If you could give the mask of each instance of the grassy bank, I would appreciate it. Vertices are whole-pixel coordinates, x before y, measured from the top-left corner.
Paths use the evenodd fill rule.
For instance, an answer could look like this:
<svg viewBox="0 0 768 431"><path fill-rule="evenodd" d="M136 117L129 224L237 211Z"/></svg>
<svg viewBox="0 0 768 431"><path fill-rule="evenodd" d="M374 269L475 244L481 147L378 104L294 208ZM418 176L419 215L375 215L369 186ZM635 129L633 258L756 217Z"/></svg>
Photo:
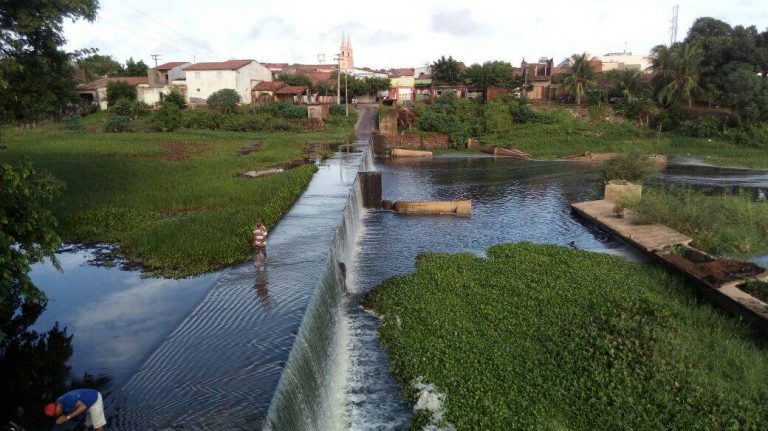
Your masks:
<svg viewBox="0 0 768 431"><path fill-rule="evenodd" d="M679 156L690 155L697 156L714 165L756 168L768 168L768 151L758 148L737 145L722 139L706 139L681 136L671 133L661 133L626 122L617 123L605 121L593 123L576 118L565 110L559 109L547 114L553 119L553 123L533 123L515 124L510 131L482 136L482 143L514 148L527 152L536 158L550 159L587 152L642 152L648 154L663 154L669 156Z"/></svg>
<svg viewBox="0 0 768 431"><path fill-rule="evenodd" d="M0 151L0 162L31 160L36 167L48 170L65 183L66 189L55 204L55 214L59 220L61 237L68 242L110 242L120 245L120 254L153 273L178 277L201 273L247 260L250 252L250 228L256 218L262 218L268 227L273 227L308 184L316 168L309 164L275 175L253 179L238 177L241 172L277 166L302 158L304 147L314 143L344 143L353 130L354 117L331 120L324 132L239 132L184 130L168 133L104 133L99 131L107 115L98 114L85 119L86 131L69 131L61 124L45 125L32 130L2 128L2 142L7 148ZM264 143L259 151L240 156L237 149L256 141Z"/></svg>
<svg viewBox="0 0 768 431"><path fill-rule="evenodd" d="M720 256L748 256L768 253L768 204L754 201L752 197L745 194L707 195L689 188L676 187L665 189L659 188L645 189L639 202L632 203L632 209L640 216L640 223L659 223L667 225L692 237L697 247Z"/></svg>
<svg viewBox="0 0 768 431"><path fill-rule="evenodd" d="M750 338L741 323L693 300L691 293L678 279L651 267L627 262L621 258L555 246L523 243L494 246L488 250L488 259L468 254L449 255L428 253L419 257L414 274L389 279L369 295L364 305L385 316L380 329L381 341L389 354L393 375L410 389L413 381L431 384L444 396L444 420L462 429L763 429L768 418L768 350ZM412 430L431 422L424 409L413 419Z"/></svg>

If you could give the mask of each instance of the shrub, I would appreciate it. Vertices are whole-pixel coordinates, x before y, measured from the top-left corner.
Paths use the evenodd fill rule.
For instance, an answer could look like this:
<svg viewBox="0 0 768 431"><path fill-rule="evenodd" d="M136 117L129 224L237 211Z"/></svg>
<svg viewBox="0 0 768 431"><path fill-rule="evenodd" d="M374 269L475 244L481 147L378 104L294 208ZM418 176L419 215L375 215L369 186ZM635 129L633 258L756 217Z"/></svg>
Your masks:
<svg viewBox="0 0 768 431"><path fill-rule="evenodd" d="M153 130L165 132L173 131L182 125L183 116L180 108L176 105L172 103L164 102L159 110L155 112L150 120L150 123Z"/></svg>
<svg viewBox="0 0 768 431"><path fill-rule="evenodd" d="M109 110L113 115L129 117L133 117L133 108L132 103L129 99L121 98L114 103L110 105Z"/></svg>
<svg viewBox="0 0 768 431"><path fill-rule="evenodd" d="M276 103L276 109L280 116L284 118L293 119L299 119L308 118L307 106L301 106L293 104L283 103Z"/></svg>
<svg viewBox="0 0 768 431"><path fill-rule="evenodd" d="M115 115L107 120L104 127L104 132L132 132L133 128L129 121L131 121L129 117L120 115Z"/></svg>
<svg viewBox="0 0 768 431"><path fill-rule="evenodd" d="M662 131L671 131L677 129L683 121L687 119L687 115L683 109L676 105L672 105L665 110L658 113L651 122L651 127L655 129L659 129Z"/></svg>
<svg viewBox="0 0 768 431"><path fill-rule="evenodd" d="M204 109L194 109L185 111L183 118L183 126L187 128L196 129L203 129L214 130L219 128L223 117L219 114L214 113Z"/></svg>
<svg viewBox="0 0 768 431"><path fill-rule="evenodd" d="M82 117L78 114L74 114L66 117L63 120L65 127L69 130L75 131L79 131L84 129L84 125L82 119Z"/></svg>
<svg viewBox="0 0 768 431"><path fill-rule="evenodd" d="M339 115L345 115L346 111L344 106L339 104L334 104L330 106L329 111L330 114Z"/></svg>
<svg viewBox="0 0 768 431"><path fill-rule="evenodd" d="M484 116L485 128L487 132L492 133L507 132L511 130L513 126L513 119L510 111L510 107L498 100L494 100L494 101L486 105L484 111Z"/></svg>
<svg viewBox="0 0 768 431"><path fill-rule="evenodd" d="M746 124L737 128L726 129L724 136L737 145L743 146L761 148L768 147L768 125L761 123L759 124Z"/></svg>
<svg viewBox="0 0 768 431"><path fill-rule="evenodd" d="M108 107L112 107L119 99L125 99L129 101L134 101L137 97L137 91L135 87L123 81L117 81L111 82L107 85L107 101Z"/></svg>
<svg viewBox="0 0 768 431"><path fill-rule="evenodd" d="M234 112L237 105L241 100L239 95L234 89L223 89L215 92L208 97L207 102L208 107L223 113L230 113Z"/></svg>
<svg viewBox="0 0 768 431"><path fill-rule="evenodd" d="M687 120L680 122L679 131L682 135L701 138L713 138L721 135L720 129L721 129L720 123L717 118L709 116L710 117L705 117L694 120Z"/></svg>
<svg viewBox="0 0 768 431"><path fill-rule="evenodd" d="M181 93L174 89L170 93L165 96L164 101L166 103L170 103L176 105L180 109L184 109L186 106L185 98Z"/></svg>
<svg viewBox="0 0 768 431"><path fill-rule="evenodd" d="M151 111L150 107L146 103L139 101L134 101L131 106L133 117L134 118L146 115Z"/></svg>
<svg viewBox="0 0 768 431"><path fill-rule="evenodd" d="M654 162L646 156L636 153L625 153L604 162L599 168L598 174L601 180L605 182L616 180L622 180L634 182L641 182L654 176L658 171Z"/></svg>

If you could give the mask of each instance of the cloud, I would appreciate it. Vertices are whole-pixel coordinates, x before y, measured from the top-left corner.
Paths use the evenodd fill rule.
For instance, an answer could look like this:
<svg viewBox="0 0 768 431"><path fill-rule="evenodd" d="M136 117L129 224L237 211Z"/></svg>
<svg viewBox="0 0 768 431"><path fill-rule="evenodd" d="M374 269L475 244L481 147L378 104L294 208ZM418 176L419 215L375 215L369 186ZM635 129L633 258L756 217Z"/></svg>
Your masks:
<svg viewBox="0 0 768 431"><path fill-rule="evenodd" d="M285 21L281 18L276 16L269 16L264 18L257 20L252 27L248 35L251 38L257 39L262 38L272 38L272 39L292 34L294 33L294 29Z"/></svg>
<svg viewBox="0 0 768 431"><path fill-rule="evenodd" d="M463 36L480 35L486 33L486 28L482 25L472 19L470 9L464 9L449 11L437 11L432 14L431 19L431 27L432 31L446 33L455 36Z"/></svg>
<svg viewBox="0 0 768 431"><path fill-rule="evenodd" d="M408 39L409 35L401 33L394 32L381 30L377 30L365 38L364 42L370 45L383 45L401 42Z"/></svg>

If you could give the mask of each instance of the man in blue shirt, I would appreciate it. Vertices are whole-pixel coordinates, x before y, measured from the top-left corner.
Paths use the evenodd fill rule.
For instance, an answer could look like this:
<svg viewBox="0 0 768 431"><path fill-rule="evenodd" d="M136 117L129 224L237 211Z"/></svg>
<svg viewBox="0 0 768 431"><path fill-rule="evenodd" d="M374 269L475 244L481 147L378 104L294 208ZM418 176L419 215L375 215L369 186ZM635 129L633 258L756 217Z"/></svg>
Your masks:
<svg viewBox="0 0 768 431"><path fill-rule="evenodd" d="M106 424L106 420L104 415L102 395L97 391L92 389L79 389L70 391L59 397L56 401L45 406L45 414L52 417L56 417L56 424L62 424L82 414L87 412L86 421L86 426L91 426L97 431L103 431Z"/></svg>

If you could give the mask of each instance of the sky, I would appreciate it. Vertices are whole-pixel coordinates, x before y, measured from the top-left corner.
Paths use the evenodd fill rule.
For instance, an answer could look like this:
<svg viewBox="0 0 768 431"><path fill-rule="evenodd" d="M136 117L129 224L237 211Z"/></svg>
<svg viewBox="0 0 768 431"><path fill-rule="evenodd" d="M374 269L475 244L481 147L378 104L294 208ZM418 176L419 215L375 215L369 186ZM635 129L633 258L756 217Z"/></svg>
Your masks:
<svg viewBox="0 0 768 431"><path fill-rule="evenodd" d="M261 62L318 63L318 54L325 54L325 63L331 63L339 48L342 32L350 34L356 67L420 67L442 56L451 56L468 64L500 59L518 65L521 60L534 61L542 57L552 57L558 62L576 52L588 52L594 55L626 51L646 55L654 45L669 43L673 5L679 4L678 40L683 38L696 17L711 16L735 25L754 25L761 31L768 28L768 1L674 0L584 0L580 1L550 0L540 4L535 1L451 1L359 1L221 0L101 0L97 19L92 23L86 21L66 22L67 50L93 48L122 62L130 57L154 65L151 54L160 54L159 63L170 61L221 61L229 59L255 59Z"/></svg>

